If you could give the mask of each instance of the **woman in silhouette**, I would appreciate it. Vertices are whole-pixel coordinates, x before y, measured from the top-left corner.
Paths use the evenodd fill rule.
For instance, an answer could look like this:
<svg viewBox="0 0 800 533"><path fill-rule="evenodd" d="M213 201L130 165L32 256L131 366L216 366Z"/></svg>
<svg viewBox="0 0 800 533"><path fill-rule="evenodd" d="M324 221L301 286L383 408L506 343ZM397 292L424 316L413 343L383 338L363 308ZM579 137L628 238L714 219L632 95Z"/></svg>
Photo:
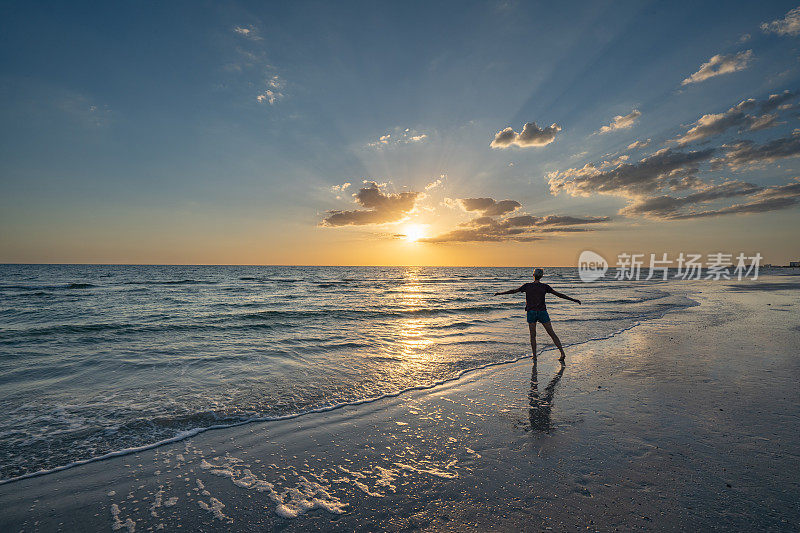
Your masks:
<svg viewBox="0 0 800 533"><path fill-rule="evenodd" d="M535 268L534 273L534 281L523 285L516 289L495 293L495 296L499 295L512 294L519 292L524 292L526 296L526 310L534 363L535 364L537 356L536 347L536 323L540 321L560 352L560 361L565 361L565 354L560 340L554 331L546 308L545 297L547 293L551 293L558 297L581 304L580 300L572 298L554 290L551 286L540 281L544 274L542 268Z"/></svg>

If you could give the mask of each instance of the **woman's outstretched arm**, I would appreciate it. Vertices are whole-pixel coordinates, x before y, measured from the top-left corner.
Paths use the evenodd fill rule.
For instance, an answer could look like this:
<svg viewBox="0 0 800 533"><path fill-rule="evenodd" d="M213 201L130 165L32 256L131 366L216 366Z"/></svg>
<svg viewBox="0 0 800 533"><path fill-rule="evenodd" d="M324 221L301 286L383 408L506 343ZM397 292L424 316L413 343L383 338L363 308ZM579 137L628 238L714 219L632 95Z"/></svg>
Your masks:
<svg viewBox="0 0 800 533"><path fill-rule="evenodd" d="M495 296L500 295L513 294L519 292L521 292L522 288L520 286L519 288L508 290L509 291L497 292L496 291Z"/></svg>
<svg viewBox="0 0 800 533"><path fill-rule="evenodd" d="M553 290L552 293L553 294L558 297L575 302L576 303L581 304L581 300L573 298L566 295L557 291Z"/></svg>

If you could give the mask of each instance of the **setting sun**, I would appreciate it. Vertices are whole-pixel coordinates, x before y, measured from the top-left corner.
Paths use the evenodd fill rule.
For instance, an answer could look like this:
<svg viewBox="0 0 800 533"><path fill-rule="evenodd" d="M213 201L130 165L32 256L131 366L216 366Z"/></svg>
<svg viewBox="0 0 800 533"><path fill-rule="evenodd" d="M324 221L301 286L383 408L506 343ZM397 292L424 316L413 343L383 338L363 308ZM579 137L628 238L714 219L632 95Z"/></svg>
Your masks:
<svg viewBox="0 0 800 533"><path fill-rule="evenodd" d="M417 224L412 224L405 227L403 231L404 237L406 241L411 242L415 242L425 237L425 229L423 225Z"/></svg>

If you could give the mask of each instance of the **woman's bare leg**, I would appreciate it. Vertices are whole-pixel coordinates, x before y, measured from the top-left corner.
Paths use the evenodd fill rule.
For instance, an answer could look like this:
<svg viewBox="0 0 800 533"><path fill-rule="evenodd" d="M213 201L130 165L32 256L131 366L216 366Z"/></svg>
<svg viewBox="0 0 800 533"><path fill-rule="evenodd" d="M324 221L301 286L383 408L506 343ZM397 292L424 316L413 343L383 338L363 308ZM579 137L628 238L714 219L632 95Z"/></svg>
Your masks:
<svg viewBox="0 0 800 533"><path fill-rule="evenodd" d="M537 357L536 344L536 322L532 323L528 323L530 334L530 339L532 350L532 355L535 363Z"/></svg>
<svg viewBox="0 0 800 533"><path fill-rule="evenodd" d="M560 340L554 331L551 322L547 322L542 324L545 329L552 339L555 345L559 350L561 354L560 360L562 361L565 360L565 354Z"/></svg>

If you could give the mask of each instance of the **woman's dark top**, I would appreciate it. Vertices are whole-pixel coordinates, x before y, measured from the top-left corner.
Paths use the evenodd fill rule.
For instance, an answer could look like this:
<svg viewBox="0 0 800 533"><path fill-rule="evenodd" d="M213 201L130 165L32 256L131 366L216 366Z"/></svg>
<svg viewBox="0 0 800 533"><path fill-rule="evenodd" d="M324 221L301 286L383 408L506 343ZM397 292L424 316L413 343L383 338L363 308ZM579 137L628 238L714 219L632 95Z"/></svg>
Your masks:
<svg viewBox="0 0 800 533"><path fill-rule="evenodd" d="M520 287L519 291L526 293L526 311L531 310L543 311L546 310L545 297L546 293L552 293L553 289L547 284L539 282L532 282L530 283L526 283Z"/></svg>

